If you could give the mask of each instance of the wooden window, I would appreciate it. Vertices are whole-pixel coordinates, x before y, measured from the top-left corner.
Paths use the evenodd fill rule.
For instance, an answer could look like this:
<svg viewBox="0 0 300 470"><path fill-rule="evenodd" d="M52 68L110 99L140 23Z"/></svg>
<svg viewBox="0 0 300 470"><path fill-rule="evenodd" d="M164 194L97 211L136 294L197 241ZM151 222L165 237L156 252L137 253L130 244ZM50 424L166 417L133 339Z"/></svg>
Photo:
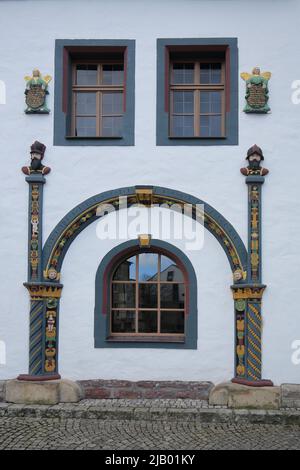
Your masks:
<svg viewBox="0 0 300 470"><path fill-rule="evenodd" d="M216 138L225 136L225 61L218 59L201 59L197 60L170 60L170 82L169 86L170 98L170 116L169 129L170 137L183 138Z"/></svg>
<svg viewBox="0 0 300 470"><path fill-rule="evenodd" d="M72 87L72 135L75 137L92 137L105 138L122 137L123 133L124 93L124 65L123 61L108 61L103 62L78 60L73 62Z"/></svg>
<svg viewBox="0 0 300 470"><path fill-rule="evenodd" d="M185 309L186 287L183 272L175 262L164 254L145 252L136 255L122 261L114 271L111 282L111 302L110 333L111 337L121 336L144 337L155 337L159 338L170 337L183 339L185 332Z"/></svg>

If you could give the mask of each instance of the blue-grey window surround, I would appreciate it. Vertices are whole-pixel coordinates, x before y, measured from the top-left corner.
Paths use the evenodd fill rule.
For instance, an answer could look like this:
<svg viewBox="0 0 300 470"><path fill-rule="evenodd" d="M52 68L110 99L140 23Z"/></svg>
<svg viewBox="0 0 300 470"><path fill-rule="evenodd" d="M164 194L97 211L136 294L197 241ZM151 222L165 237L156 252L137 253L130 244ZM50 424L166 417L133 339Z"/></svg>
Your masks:
<svg viewBox="0 0 300 470"><path fill-rule="evenodd" d="M197 349L197 281L194 269L189 259L183 252L173 245L164 241L151 239L151 247L148 251L153 251L160 252L169 256L179 262L186 275L187 292L185 322L185 339L181 342L168 342L137 340L110 340L110 287L111 279L114 269L124 257L131 256L135 254L147 251L147 249L141 249L138 240L131 240L119 245L108 252L101 262L97 270L95 282L95 300L94 323L94 334L95 348L153 348L176 349Z"/></svg>
<svg viewBox="0 0 300 470"><path fill-rule="evenodd" d="M205 38L177 39L157 39L157 121L156 142L158 146L206 146L229 145L238 145L238 49L237 38ZM225 127L225 137L216 138L216 137L207 138L195 137L187 138L169 137L169 117L168 100L169 88L166 82L168 76L169 58L170 50L176 51L176 47L181 48L185 47L188 52L188 48L203 50L215 47L219 47L224 48L226 60L226 104Z"/></svg>
<svg viewBox="0 0 300 470"><path fill-rule="evenodd" d="M135 40L101 40L95 39L89 40L85 39L81 40L57 39L55 42L55 86L54 109L54 145L61 146L130 146L134 145L134 125L135 103ZM118 138L104 137L75 137L71 136L71 110L72 78L72 65L71 54L75 51L86 55L87 59L91 53L95 54L100 50L110 51L120 50L124 51L125 96L124 97L126 105L123 117L123 136Z"/></svg>

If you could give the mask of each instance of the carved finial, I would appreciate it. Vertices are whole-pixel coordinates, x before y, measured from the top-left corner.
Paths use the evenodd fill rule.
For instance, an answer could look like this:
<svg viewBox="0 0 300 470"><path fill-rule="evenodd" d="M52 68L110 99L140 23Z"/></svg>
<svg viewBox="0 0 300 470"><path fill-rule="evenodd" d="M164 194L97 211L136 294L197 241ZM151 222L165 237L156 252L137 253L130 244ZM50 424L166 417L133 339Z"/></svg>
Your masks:
<svg viewBox="0 0 300 470"><path fill-rule="evenodd" d="M241 168L241 173L245 176L255 175L264 176L268 174L269 170L260 166L261 162L264 158L263 152L261 148L255 144L256 145L254 145L248 149L247 153L246 160L248 160L249 165L245 168Z"/></svg>
<svg viewBox="0 0 300 470"><path fill-rule="evenodd" d="M30 150L31 158L31 162L30 166L26 166L22 167L22 172L27 175L34 174L40 174L45 175L49 173L50 173L51 169L48 167L43 165L42 162L46 148L46 146L38 141L35 141L31 146L31 152Z"/></svg>

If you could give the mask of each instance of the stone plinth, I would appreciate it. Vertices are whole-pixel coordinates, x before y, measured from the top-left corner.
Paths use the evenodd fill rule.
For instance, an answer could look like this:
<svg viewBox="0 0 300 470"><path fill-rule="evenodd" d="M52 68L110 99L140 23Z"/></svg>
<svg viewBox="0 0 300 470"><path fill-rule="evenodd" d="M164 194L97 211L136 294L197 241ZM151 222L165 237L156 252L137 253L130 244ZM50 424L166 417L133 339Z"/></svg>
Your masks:
<svg viewBox="0 0 300 470"><path fill-rule="evenodd" d="M282 384L281 389L281 393L282 407L285 408L300 408L300 385L298 384Z"/></svg>
<svg viewBox="0 0 300 470"><path fill-rule="evenodd" d="M59 380L35 382L29 381L21 381L17 379L13 380L6 381L5 400L6 402L18 404L35 404L54 405L60 403L74 403L80 401L82 398L82 394L80 386L76 383L69 380Z"/></svg>
<svg viewBox="0 0 300 470"><path fill-rule="evenodd" d="M252 409L279 409L281 404L281 392L280 387L253 387L232 383L228 383L220 384L213 388L210 394L209 401L209 405L228 406L229 408Z"/></svg>

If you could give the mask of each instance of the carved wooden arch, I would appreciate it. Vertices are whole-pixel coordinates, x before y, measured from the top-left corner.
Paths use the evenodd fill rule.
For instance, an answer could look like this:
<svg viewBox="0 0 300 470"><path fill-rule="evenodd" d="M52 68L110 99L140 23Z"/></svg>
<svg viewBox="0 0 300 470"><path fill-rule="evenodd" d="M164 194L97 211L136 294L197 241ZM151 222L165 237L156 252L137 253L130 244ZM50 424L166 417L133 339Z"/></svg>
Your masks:
<svg viewBox="0 0 300 470"><path fill-rule="evenodd" d="M246 279L247 259L247 251L243 242L234 228L219 212L203 201L188 194L170 189L156 186L134 186L101 193L88 199L71 210L58 224L49 236L42 251L44 281L55 283L59 281L63 260L71 244L78 234L94 221L99 220L98 209L100 205L109 204L113 205L116 211L120 209L120 197L127 197L127 207L140 203L146 206L156 205L168 207L174 204L181 206L188 204L192 205L191 216L196 219L196 205L204 205L204 213L197 212L197 218L202 217L205 226L215 237L222 247L229 261L232 272L240 271Z"/></svg>

